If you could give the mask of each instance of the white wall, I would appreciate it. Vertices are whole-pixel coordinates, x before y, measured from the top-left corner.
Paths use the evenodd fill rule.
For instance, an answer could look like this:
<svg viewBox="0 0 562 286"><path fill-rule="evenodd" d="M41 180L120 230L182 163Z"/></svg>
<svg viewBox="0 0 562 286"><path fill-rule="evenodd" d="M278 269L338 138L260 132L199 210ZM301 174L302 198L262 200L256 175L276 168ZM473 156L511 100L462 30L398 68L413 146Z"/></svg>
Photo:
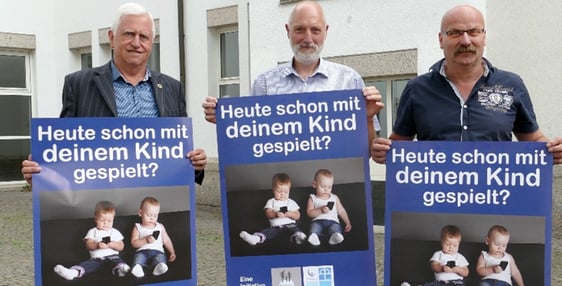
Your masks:
<svg viewBox="0 0 562 286"><path fill-rule="evenodd" d="M453 6L467 1L450 1L445 0L431 1L406 0L402 1L361 0L326 0L320 2L324 9L327 21L330 26L327 39L323 53L326 57L335 56L381 52L417 48L419 52L419 72L425 72L431 64L442 56L438 43L438 34L442 13ZM254 41L251 46L252 60L252 77L256 77L259 73L271 67L278 62L288 60L292 55L284 27L289 15L292 5L279 6L278 1L259 1L251 1L250 16L253 16L250 38ZM483 9L485 1L468 1L476 7Z"/></svg>
<svg viewBox="0 0 562 286"><path fill-rule="evenodd" d="M518 73L524 80L531 95L541 128L547 136L562 136L562 56L560 50L562 46L562 33L560 29L562 25L562 1L541 0L529 2L523 1L496 0L488 2L488 22L490 29L487 42L488 56L496 66Z"/></svg>
<svg viewBox="0 0 562 286"><path fill-rule="evenodd" d="M190 113L194 118L195 126L200 126L195 135L196 145L204 147L210 157L217 157L215 128L204 121L200 104L207 95L217 96L216 91L209 88L209 82L215 74L204 71L213 62L213 55L208 53L207 47L200 41L193 38L207 39L209 45L213 44L208 38L206 10L235 5L239 6L240 40L240 51L241 57L249 53L248 63L241 60L241 95L247 94L250 84L257 75L281 62L289 60L292 55L284 26L287 22L293 4L280 5L278 1L268 1L252 0L246 1L212 0L210 1L188 1L185 14L189 20L187 31L189 37L187 42L188 60L188 78L187 89L192 102L198 110ZM397 1L349 0L343 1L325 0L320 2L324 8L327 20L330 26L323 54L327 57L401 50L414 48L418 49L418 73L426 72L430 65L442 57L438 42L438 35L441 17L444 11L457 4L466 3L466 1L419 1L415 0ZM479 8L485 10L485 0L469 2ZM247 23L245 18L246 8L249 19Z"/></svg>

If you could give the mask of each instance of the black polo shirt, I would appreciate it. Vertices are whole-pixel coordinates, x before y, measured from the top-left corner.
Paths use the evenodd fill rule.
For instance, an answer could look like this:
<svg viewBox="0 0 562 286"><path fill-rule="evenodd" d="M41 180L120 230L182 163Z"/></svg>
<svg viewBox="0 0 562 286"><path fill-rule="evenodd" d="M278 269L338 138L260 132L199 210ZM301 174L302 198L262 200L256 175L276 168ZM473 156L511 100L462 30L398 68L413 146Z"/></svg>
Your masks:
<svg viewBox="0 0 562 286"><path fill-rule="evenodd" d="M479 79L466 102L462 101L455 93L451 85L440 72L444 59L431 66L430 71L409 81L402 94L393 131L397 134L404 136L417 136L418 140L476 141L512 141L512 132L525 133L531 133L539 129L529 94L521 78L516 74L495 68L488 61L484 59L489 71Z"/></svg>

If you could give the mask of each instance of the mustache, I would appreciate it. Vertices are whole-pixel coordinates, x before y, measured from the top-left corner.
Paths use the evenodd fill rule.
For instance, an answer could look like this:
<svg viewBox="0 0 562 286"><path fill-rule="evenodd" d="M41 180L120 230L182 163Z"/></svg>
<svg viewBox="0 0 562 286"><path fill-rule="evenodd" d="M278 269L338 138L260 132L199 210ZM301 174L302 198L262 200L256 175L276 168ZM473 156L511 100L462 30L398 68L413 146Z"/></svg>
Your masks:
<svg viewBox="0 0 562 286"><path fill-rule="evenodd" d="M319 46L313 43L309 43L311 44L300 44L298 45L300 49L301 48L312 48L316 50L317 50Z"/></svg>
<svg viewBox="0 0 562 286"><path fill-rule="evenodd" d="M456 51L456 53L467 52L475 52L477 51L476 47L472 46L465 46L458 48Z"/></svg>

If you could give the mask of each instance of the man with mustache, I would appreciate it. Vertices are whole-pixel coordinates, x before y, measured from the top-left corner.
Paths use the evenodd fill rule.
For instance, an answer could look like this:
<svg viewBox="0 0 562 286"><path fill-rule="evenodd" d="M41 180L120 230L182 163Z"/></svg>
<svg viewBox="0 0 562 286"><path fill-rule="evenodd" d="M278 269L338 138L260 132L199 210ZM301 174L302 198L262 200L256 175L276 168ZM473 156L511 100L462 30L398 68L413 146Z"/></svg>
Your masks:
<svg viewBox="0 0 562 286"><path fill-rule="evenodd" d="M251 90L250 95L270 95L353 89L363 89L363 94L367 101L367 113L369 132L369 145L375 136L375 129L379 129L376 115L383 107L382 98L378 90L374 87L365 87L361 76L354 70L346 66L324 60L320 56L329 27L326 23L322 7L316 1L299 1L294 7L285 28L294 54L291 61L277 66L259 75L254 82ZM217 98L207 97L202 105L204 109L206 120L212 123L216 123L216 116L215 111Z"/></svg>
<svg viewBox="0 0 562 286"><path fill-rule="evenodd" d="M432 66L429 72L410 80L402 93L392 134L388 139L376 138L371 145L371 157L375 162L385 163L387 150L390 150L391 140L412 140L416 137L420 140L474 141L512 141L512 132L519 141L545 142L549 152L553 153L554 164L562 164L562 138L558 137L549 140L539 128L529 94L521 78L516 74L496 68L482 56L486 42L486 34L484 18L481 12L472 6L459 5L444 13L439 34L439 42L444 54L444 58Z"/></svg>

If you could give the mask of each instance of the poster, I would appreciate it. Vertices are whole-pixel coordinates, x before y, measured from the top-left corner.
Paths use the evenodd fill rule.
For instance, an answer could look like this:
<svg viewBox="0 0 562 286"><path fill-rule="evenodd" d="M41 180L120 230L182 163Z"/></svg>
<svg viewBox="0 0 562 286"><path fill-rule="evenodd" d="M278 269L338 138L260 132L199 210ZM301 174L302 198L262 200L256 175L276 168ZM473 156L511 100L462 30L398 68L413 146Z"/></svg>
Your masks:
<svg viewBox="0 0 562 286"><path fill-rule="evenodd" d="M373 236L366 111L364 99L360 90L348 90L313 93L219 99L217 110L217 131L223 212L227 285L248 286L272 285L277 286L374 285L376 280ZM331 194L340 199L331 206L328 202L318 201L311 203L311 196L321 187L313 188L313 181L318 170L329 171L331 175L323 174L322 178L327 179L326 187L331 187ZM307 210L310 203L315 212L314 218L325 218L324 225L317 230L316 240L310 240L313 221ZM290 180L288 196L292 203L285 197L276 197L276 190L286 188ZM327 217L336 214L339 222L333 224L333 216ZM321 212L327 216L318 217ZM342 228L339 232L335 224Z"/></svg>
<svg viewBox="0 0 562 286"><path fill-rule="evenodd" d="M386 159L387 171L386 186L385 285L416 285L434 281L436 277L430 267L430 259L443 248L441 244L441 230L447 226L456 226L460 232L460 244L456 253L463 255L468 264L468 274L464 279L466 285L477 285L482 277L477 271L479 258L495 244L496 238L507 238L507 248L497 252L489 252L502 260L509 260L504 252L511 254L517 268L506 267L513 273L518 269L526 285L550 285L551 264L552 156L546 149L545 143L513 142L440 142L435 141L409 142L394 141ZM501 266L498 274L505 274L505 267ZM502 264L499 260L489 266ZM452 267L460 266L452 262ZM488 237L490 229L492 236Z"/></svg>
<svg viewBox="0 0 562 286"><path fill-rule="evenodd" d="M32 123L32 157L41 167L41 172L33 175L34 248L35 252L35 285L196 285L196 271L194 177L194 170L185 153L193 149L191 118L33 118ZM144 213L162 224L163 228L151 226L139 231L143 245L158 240L153 245L158 247L158 242L164 241L166 258L170 258L170 249L165 241L170 241L176 256L174 261L167 261L155 271L153 266L145 268L136 276L121 266L124 261L131 269L137 248L132 246L132 235L136 223L141 223L141 201L149 196L157 200L149 203ZM85 238L91 236L92 249L86 249ZM100 211L95 217L95 207L100 205ZM74 277L78 273L87 273L80 277ZM89 259L98 256L103 257L96 260ZM123 249L118 249L121 240Z"/></svg>

